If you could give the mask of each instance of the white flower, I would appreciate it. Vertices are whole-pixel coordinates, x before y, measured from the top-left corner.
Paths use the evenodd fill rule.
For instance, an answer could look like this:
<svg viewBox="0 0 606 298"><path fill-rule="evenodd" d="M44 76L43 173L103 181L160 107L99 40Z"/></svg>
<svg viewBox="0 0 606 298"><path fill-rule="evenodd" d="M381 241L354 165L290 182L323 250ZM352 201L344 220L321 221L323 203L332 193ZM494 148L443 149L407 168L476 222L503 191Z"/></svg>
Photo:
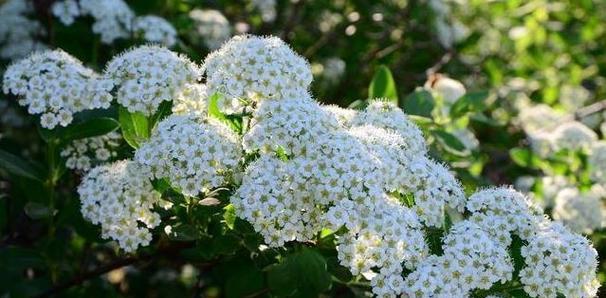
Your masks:
<svg viewBox="0 0 606 298"><path fill-rule="evenodd" d="M565 149L570 150L583 150L588 151L598 138L597 134L592 130L580 122L572 121L557 126L553 132L552 142L556 151Z"/></svg>
<svg viewBox="0 0 606 298"><path fill-rule="evenodd" d="M207 77L207 86L211 94L217 92L221 93L229 99L234 98L255 100L299 98L307 97L307 91L312 79L311 71L308 62L297 54L286 44L277 37L235 36L220 49L207 56L204 63L203 68Z"/></svg>
<svg viewBox="0 0 606 298"><path fill-rule="evenodd" d="M581 193L577 188L567 188L560 191L555 198L555 206L552 213L553 219L561 221L569 228L573 231L578 233L591 234L593 231L602 227L602 222L606 215L602 201L603 193L597 188L601 188L596 185L593 189L585 193Z"/></svg>
<svg viewBox="0 0 606 298"><path fill-rule="evenodd" d="M80 0L80 10L82 15L90 15L95 20L92 27L93 32L101 35L101 41L106 44L111 44L117 39L130 37L132 29L133 21L135 17L134 13L126 3L122 0Z"/></svg>
<svg viewBox="0 0 606 298"><path fill-rule="evenodd" d="M543 208L551 208L554 206L556 197L560 191L566 188L573 187L572 183L564 176L545 176L540 179L541 186L542 192L542 198L539 202Z"/></svg>
<svg viewBox="0 0 606 298"><path fill-rule="evenodd" d="M41 126L52 130L56 125L66 126L71 122L73 114L84 110L98 108L108 108L112 99L110 92L113 87L111 81L101 79L91 70L83 66L81 62L61 50L54 50L34 54L11 65L4 74L4 92L16 94L20 99L18 104L28 107L29 114L43 114L41 121Z"/></svg>
<svg viewBox="0 0 606 298"><path fill-rule="evenodd" d="M251 0L251 2L254 8L255 8L261 13L262 19L265 22L271 22L275 20L276 16L276 0Z"/></svg>
<svg viewBox="0 0 606 298"><path fill-rule="evenodd" d="M425 83L425 88L431 91L436 95L442 99L446 105L451 105L455 103L461 97L466 94L466 89L462 83L456 80L441 75L437 75L436 78Z"/></svg>
<svg viewBox="0 0 606 298"><path fill-rule="evenodd" d="M161 217L151 209L156 205L171 206L160 201L160 194L153 189L148 173L142 168L132 161L124 160L109 165L94 167L83 179L78 189L81 201L81 210L83 217L94 224L101 225L103 238L116 240L121 248L127 252L133 252L140 246L145 246L150 243L152 236L149 230L159 225Z"/></svg>
<svg viewBox="0 0 606 298"><path fill-rule="evenodd" d="M319 104L310 97L279 100L267 100L262 102L254 113L251 122L251 128L243 137L244 149L249 152L259 150L264 153L270 153L282 148L286 154L298 156L304 154L321 138L340 127L336 119L330 114L322 109Z"/></svg>
<svg viewBox="0 0 606 298"><path fill-rule="evenodd" d="M65 0L59 1L53 3L51 10L52 14L56 17L65 25L70 25L74 22L76 17L80 16L80 9L77 2L74 0Z"/></svg>
<svg viewBox="0 0 606 298"><path fill-rule="evenodd" d="M185 84L179 93L175 95L173 102L172 110L173 114L194 114L201 117L208 115L208 100L209 94L207 93L207 89L205 85L201 84Z"/></svg>
<svg viewBox="0 0 606 298"><path fill-rule="evenodd" d="M351 123L352 121L355 117L358 112L357 110L344 108L334 105L322 105L321 108L330 113L335 117L340 124L341 125L345 127L351 127Z"/></svg>
<svg viewBox="0 0 606 298"><path fill-rule="evenodd" d="M66 159L66 166L67 168L84 172L88 171L93 166L105 163L111 158L117 155L116 150L120 145L120 141L122 137L118 132L112 132L105 135L75 140L66 146L64 148L59 154Z"/></svg>
<svg viewBox="0 0 606 298"><path fill-rule="evenodd" d="M526 266L520 272L521 281L524 285L525 292L532 297L556 298L558 294L568 297L575 297L584 298L595 297L599 284L595 273L597 265L597 252L586 238L572 233L559 223L552 223L546 221L535 231L535 235L528 239L528 244L521 249L521 253L525 260Z"/></svg>
<svg viewBox="0 0 606 298"><path fill-rule="evenodd" d="M598 141L593 144L587 162L590 168L591 177L593 181L600 183L606 184L606 141Z"/></svg>
<svg viewBox="0 0 606 298"><path fill-rule="evenodd" d="M225 184L237 168L241 155L241 147L237 136L227 127L213 119L202 119L193 115L171 115L159 123L151 138L138 149L135 154L135 160L141 164L150 167L153 176L158 179L166 178L174 186L179 188L184 195L195 196L209 191Z"/></svg>
<svg viewBox="0 0 606 298"><path fill-rule="evenodd" d="M143 39L150 42L164 45L168 47L171 47L175 45L177 40L177 33L175 28L166 19L156 16L149 15L145 16L140 16L134 19L133 31L142 35Z"/></svg>
<svg viewBox="0 0 606 298"><path fill-rule="evenodd" d="M526 197L521 193L509 187L496 187L494 188L488 188L477 192L469 197L466 206L467 210L472 213L469 220L477 224L484 229L496 240L508 246L511 242L512 233L524 240L532 238L538 225L543 219L542 211L537 207Z"/></svg>
<svg viewBox="0 0 606 298"><path fill-rule="evenodd" d="M47 46L37 40L46 35L45 28L37 21L28 17L29 14L33 13L33 7L29 1L17 0L7 0L0 4L0 58L11 60L24 57L35 51L47 50Z"/></svg>
<svg viewBox="0 0 606 298"><path fill-rule="evenodd" d="M424 156L427 152L425 140L421 131L413 122L409 120L404 112L393 103L379 100L374 100L368 105L364 111L357 113L351 122L352 126L357 126L370 125L381 128L392 130L402 136L409 151L416 155Z"/></svg>
<svg viewBox="0 0 606 298"><path fill-rule="evenodd" d="M193 40L201 40L197 43L204 43L209 49L214 50L222 46L232 35L229 22L221 12L216 10L208 10L194 9L189 12L189 17L194 23Z"/></svg>
<svg viewBox="0 0 606 298"><path fill-rule="evenodd" d="M195 64L185 57L162 47L150 46L141 46L132 49L112 59L108 64L104 74L106 78L114 81L118 89L116 97L119 104L127 108L130 113L140 112L147 116L153 115L163 101L170 101L181 93L187 85L196 83L199 76L199 70Z"/></svg>
<svg viewBox="0 0 606 298"><path fill-rule="evenodd" d="M550 132L562 123L565 116L544 104L540 104L523 108L518 115L518 122L527 134L530 134L541 131L546 132Z"/></svg>

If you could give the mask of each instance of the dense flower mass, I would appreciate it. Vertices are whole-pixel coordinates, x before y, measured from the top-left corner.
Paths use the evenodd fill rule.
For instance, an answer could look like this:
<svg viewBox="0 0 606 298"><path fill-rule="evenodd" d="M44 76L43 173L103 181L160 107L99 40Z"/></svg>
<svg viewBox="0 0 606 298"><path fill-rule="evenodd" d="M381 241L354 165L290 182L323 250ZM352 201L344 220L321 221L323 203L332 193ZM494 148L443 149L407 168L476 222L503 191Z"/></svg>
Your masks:
<svg viewBox="0 0 606 298"><path fill-rule="evenodd" d="M249 99L254 100L300 98L308 96L307 91L312 80L312 76L308 62L303 58L299 56L286 44L277 37L235 36L217 51L212 53L206 58L203 66L207 79L207 83L210 93L220 92L230 98Z"/></svg>
<svg viewBox="0 0 606 298"><path fill-rule="evenodd" d="M151 209L157 205L167 207L171 204L161 200L159 193L154 190L149 179L149 174L142 167L131 161L124 160L107 165L94 168L86 175L78 189L82 204L81 209L83 216L94 224L100 224L102 229L102 236L107 239L117 240L121 248L128 252L134 251L140 246L147 246L153 237L149 230L159 225L161 216Z"/></svg>
<svg viewBox="0 0 606 298"><path fill-rule="evenodd" d="M72 122L74 113L89 109L109 107L112 99L110 92L113 87L112 81L101 78L91 70L83 66L81 62L61 50L54 50L34 54L11 65L4 74L4 92L14 94L19 97L19 104L28 107L29 114L41 114L41 127L52 129L57 125L66 126Z"/></svg>
<svg viewBox="0 0 606 298"><path fill-rule="evenodd" d="M576 188L567 188L560 191L555 198L555 206L553 210L553 218L563 222L570 230L580 233L589 234L595 230L601 228L606 217L602 200L604 196L604 190L599 185L596 185L589 191L582 193Z"/></svg>
<svg viewBox="0 0 606 298"><path fill-rule="evenodd" d="M201 119L192 115L173 115L160 122L152 137L137 150L135 158L139 163L149 167L154 177L159 179L166 178L186 195L195 196L225 184L236 169L240 158L241 150L237 137L232 131L214 119Z"/></svg>
<svg viewBox="0 0 606 298"><path fill-rule="evenodd" d="M566 297L578 297L582 298L595 297L599 286L599 282L596 277L595 269L597 265L597 253L586 238L572 233L559 223L544 222L535 232L534 236L528 239L528 245L522 247L521 253L525 259L526 267L521 270L520 275L526 293L532 297L556 298L559 293Z"/></svg>
<svg viewBox="0 0 606 298"><path fill-rule="evenodd" d="M75 140L64 148L61 152L60 155L66 159L66 167L75 170L85 172L94 166L108 161L112 158L116 157L116 150L120 143L122 136L116 132L112 132L105 135Z"/></svg>
<svg viewBox="0 0 606 298"><path fill-rule="evenodd" d="M593 144L590 154L588 158L588 163L590 166L591 179L606 186L606 141L600 141Z"/></svg>
<svg viewBox="0 0 606 298"><path fill-rule="evenodd" d="M118 88L116 96L118 103L127 108L129 112L140 112L148 116L154 114L163 101L169 101L182 92L186 85L196 83L199 76L198 67L188 59L164 48L153 46L141 46L128 51L109 62L105 71L105 77L109 80L113 80Z"/></svg>
<svg viewBox="0 0 606 298"><path fill-rule="evenodd" d="M195 9L189 12L189 18L194 22L194 27L192 39L198 43L206 45L209 49L214 50L219 48L232 36L232 30L229 22L221 12L216 10L207 10Z"/></svg>
<svg viewBox="0 0 606 298"><path fill-rule="evenodd" d="M205 85L195 83L197 84L187 84L181 88L180 92L176 94L173 100L172 112L175 114L195 114L199 116L205 116L208 112L207 108L209 95L207 89Z"/></svg>
<svg viewBox="0 0 606 298"><path fill-rule="evenodd" d="M177 33L175 28L167 21L163 18L151 15L147 15L145 16L140 16L134 19L133 30L135 32L141 34L144 40L154 43L156 43L171 47L175 45L177 40Z"/></svg>
<svg viewBox="0 0 606 298"><path fill-rule="evenodd" d="M29 17L30 14L33 14L33 5L27 1L19 0L8 0L0 4L0 58L7 59L13 59L25 57L32 52L46 49L46 45L37 40L37 37L45 36L45 31L39 22Z"/></svg>

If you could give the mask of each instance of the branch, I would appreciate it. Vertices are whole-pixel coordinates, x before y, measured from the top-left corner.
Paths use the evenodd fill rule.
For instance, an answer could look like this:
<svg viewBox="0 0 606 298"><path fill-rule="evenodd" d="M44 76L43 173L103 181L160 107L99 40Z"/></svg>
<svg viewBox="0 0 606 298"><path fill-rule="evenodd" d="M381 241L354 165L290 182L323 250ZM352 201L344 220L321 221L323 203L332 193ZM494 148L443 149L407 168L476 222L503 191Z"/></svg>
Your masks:
<svg viewBox="0 0 606 298"><path fill-rule="evenodd" d="M77 286L89 280L100 276L111 271L130 265L141 262L150 260L158 256L163 255L173 256L174 258L175 253L183 249L191 247L194 243L178 243L179 245L163 247L154 253L145 255L131 256L121 259L109 264L101 266L96 269L75 276L71 279L63 283L54 286L50 289L34 297L42 298L43 297L52 297L72 287Z"/></svg>
<svg viewBox="0 0 606 298"><path fill-rule="evenodd" d="M587 106L578 109L574 114L574 119L578 120L599 112L606 110L606 100L602 100Z"/></svg>

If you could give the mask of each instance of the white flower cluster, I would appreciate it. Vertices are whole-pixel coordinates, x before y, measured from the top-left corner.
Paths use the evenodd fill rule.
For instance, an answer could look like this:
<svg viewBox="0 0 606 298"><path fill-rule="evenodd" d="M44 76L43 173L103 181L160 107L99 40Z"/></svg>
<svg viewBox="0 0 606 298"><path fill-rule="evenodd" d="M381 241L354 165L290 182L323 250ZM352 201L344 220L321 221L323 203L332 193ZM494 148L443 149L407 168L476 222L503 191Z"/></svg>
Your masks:
<svg viewBox="0 0 606 298"><path fill-rule="evenodd" d="M597 264L597 252L586 238L572 233L559 223L544 222L535 232L534 236L528 239L528 245L522 247L521 252L527 266L521 270L520 275L526 293L532 297L556 298L560 294L566 297L575 297L584 298L595 297L599 284L595 271Z"/></svg>
<svg viewBox="0 0 606 298"><path fill-rule="evenodd" d="M505 283L512 278L513 267L512 262L505 247L495 241L482 229L477 225L469 221L461 221L454 225L443 241L444 254L440 256L432 256L423 261L416 270L406 277L405 284L403 291L409 297L469 297L471 291L475 289L488 289L498 282Z"/></svg>
<svg viewBox="0 0 606 298"><path fill-rule="evenodd" d="M64 148L59 154L66 159L66 167L73 170L84 172L88 171L91 167L108 162L111 158L115 158L117 154L116 149L120 146L120 142L122 138L121 134L116 132L112 132L105 135L81 139L75 140L66 146Z"/></svg>
<svg viewBox="0 0 606 298"><path fill-rule="evenodd" d="M252 6L260 12L263 21L266 22L271 22L275 20L276 16L276 4L277 6L276 0L251 0L251 2Z"/></svg>
<svg viewBox="0 0 606 298"><path fill-rule="evenodd" d="M238 165L242 151L237 137L231 130L215 120L209 119L202 119L192 115L171 115L159 123L151 138L136 151L135 160L141 164L149 167L154 177L159 179L166 178L184 194L190 196L195 196L225 184Z"/></svg>
<svg viewBox="0 0 606 298"><path fill-rule="evenodd" d="M437 38L441 45L446 48L451 48L458 42L466 38L470 34L468 28L458 20L454 18L451 9L450 4L457 3L456 1L438 0L430 0L429 5L435 14L434 23L435 29L437 32Z"/></svg>
<svg viewBox="0 0 606 298"><path fill-rule="evenodd" d="M445 105L450 106L456 102L461 97L467 93L466 89L462 83L458 81L445 76L440 74L436 74L434 78L431 79L426 82L424 87L442 100Z"/></svg>
<svg viewBox="0 0 606 298"><path fill-rule="evenodd" d="M82 204L81 209L83 216L94 224L100 224L102 229L102 238L117 240L121 248L128 252L136 250L138 246L147 246L151 240L152 236L149 230L159 225L160 221L160 215L152 210L157 205L166 207L171 206L160 200L160 194L153 189L149 176L142 167L131 161L125 160L108 165L95 167L85 176L78 190Z"/></svg>
<svg viewBox="0 0 606 298"><path fill-rule="evenodd" d="M189 17L194 23L194 29L192 32L192 39L198 43L206 45L206 47L212 50L218 49L231 37L232 33L229 21L227 19L220 11L214 10L208 10L194 9L189 12Z"/></svg>
<svg viewBox="0 0 606 298"><path fill-rule="evenodd" d="M112 81L101 78L91 70L83 66L81 62L61 50L55 50L36 53L9 66L4 75L4 92L19 96L19 104L28 107L29 114L41 114L41 126L52 130L57 125L66 126L72 122L74 113L89 109L100 108L108 108L112 99L110 92L113 87Z"/></svg>
<svg viewBox="0 0 606 298"><path fill-rule="evenodd" d="M477 224L488 232L494 239L507 246L512 242L512 234L518 235L521 239L526 240L532 237L538 225L543 219L542 210L534 205L527 197L511 188L503 187L490 188L479 191L469 197L466 206L467 210L472 213L469 220Z"/></svg>
<svg viewBox="0 0 606 298"><path fill-rule="evenodd" d="M358 112L357 110L342 108L338 106L334 105L322 105L321 108L332 115L338 121L341 126L348 128L352 126L352 122Z"/></svg>
<svg viewBox="0 0 606 298"><path fill-rule="evenodd" d="M265 153L274 152L282 147L285 154L298 156L304 154L321 138L327 134L339 128L338 122L326 112L321 109L320 105L310 98L303 98L301 99L269 100L262 101L258 108L254 113L250 131L245 134L243 141L244 149L249 152L259 150Z"/></svg>
<svg viewBox="0 0 606 298"><path fill-rule="evenodd" d="M137 17L134 19L133 30L136 34L140 34L144 40L154 43L161 44L170 47L174 46L177 41L177 30L165 19L157 16L149 15Z"/></svg>
<svg viewBox="0 0 606 298"><path fill-rule="evenodd" d="M208 113L207 106L209 94L208 94L206 86L202 84L186 84L175 96L173 101L172 112L175 114L194 114L198 116L206 116Z"/></svg>
<svg viewBox="0 0 606 298"><path fill-rule="evenodd" d="M324 87L328 87L333 86L339 82L343 76L345 72L346 68L346 63L341 59L337 57L331 57L320 63L313 63L311 67L313 75L321 78L320 82Z"/></svg>
<svg viewBox="0 0 606 298"><path fill-rule="evenodd" d="M597 134L592 130L580 122L572 121L561 124L556 128L552 133L552 140L554 151L565 150L589 150L593 144L598 138Z"/></svg>
<svg viewBox="0 0 606 298"><path fill-rule="evenodd" d="M11 60L24 57L32 52L46 49L48 47L37 40L37 37L45 35L45 30L39 22L33 19L28 18L28 15L33 13L33 7L28 1L20 0L8 0L0 4L0 58Z"/></svg>
<svg viewBox="0 0 606 298"><path fill-rule="evenodd" d="M180 94L187 85L196 83L199 77L199 71L198 66L184 56L175 53L165 48L153 46L141 46L128 51L112 59L108 64L104 74L107 79L113 80L118 89L116 97L118 103L127 108L130 113L140 112L148 116L154 114L163 101L169 101Z"/></svg>
<svg viewBox="0 0 606 298"><path fill-rule="evenodd" d="M593 181L606 185L606 141L599 141L594 143L591 149L590 154L588 158L588 164L590 168L591 177Z"/></svg>
<svg viewBox="0 0 606 298"><path fill-rule="evenodd" d="M308 96L307 91L312 80L312 76L308 62L303 58L297 55L291 48L280 39L275 37L236 36L218 50L208 55L203 66L207 79L207 86L210 93L220 92L228 98L247 99L255 100L274 99L303 98Z"/></svg>
<svg viewBox="0 0 606 298"><path fill-rule="evenodd" d="M592 189L582 194L577 188L567 188L560 191L555 198L555 205L552 213L553 219L561 221L571 230L578 233L590 234L595 230L601 228L606 217L604 206L602 202L604 195L604 191L599 185L595 185Z"/></svg>
<svg viewBox="0 0 606 298"><path fill-rule="evenodd" d="M101 42L107 44L111 44L118 39L126 39L132 37L133 33L141 35L147 42L158 43L171 47L176 43L177 33L174 27L169 22L162 18L157 16L141 16L137 17L124 0L63 0L54 2L51 8L51 12L65 25L69 25L73 24L76 18L83 16L91 16L94 20L92 27L93 32L101 35Z"/></svg>

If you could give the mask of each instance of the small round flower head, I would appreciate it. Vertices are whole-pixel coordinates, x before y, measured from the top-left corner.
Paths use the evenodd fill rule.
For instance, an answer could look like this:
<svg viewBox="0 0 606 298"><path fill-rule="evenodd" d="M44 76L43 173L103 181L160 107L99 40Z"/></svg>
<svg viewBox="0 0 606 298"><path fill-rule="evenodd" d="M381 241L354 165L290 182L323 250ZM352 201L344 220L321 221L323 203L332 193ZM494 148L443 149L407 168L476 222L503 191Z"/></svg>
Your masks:
<svg viewBox="0 0 606 298"><path fill-rule="evenodd" d="M172 110L173 114L194 114L198 116L203 117L208 114L208 106L207 108L209 94L208 96L206 85L200 84L186 84L174 98Z"/></svg>
<svg viewBox="0 0 606 298"><path fill-rule="evenodd" d="M141 46L128 51L110 61L105 71L105 76L109 79L113 80L118 88L116 97L119 104L127 108L130 113L140 112L147 116L154 115L162 101L169 101L178 95L187 84L195 84L199 76L199 71L196 65L186 58L165 48L153 46Z"/></svg>
<svg viewBox="0 0 606 298"><path fill-rule="evenodd" d="M166 46L171 47L175 45L177 40L177 33L175 28L165 19L157 16L149 15L137 17L134 21L133 27L133 31L141 35L143 39L149 42Z"/></svg>
<svg viewBox="0 0 606 298"><path fill-rule="evenodd" d="M56 17L65 25L70 25L74 23L76 17L80 16L80 9L77 2L74 0L65 0L59 1L53 3L51 10L52 14Z"/></svg>
<svg viewBox="0 0 606 298"><path fill-rule="evenodd" d="M353 120L358 112L359 111L357 111L353 109L342 108L336 105L322 105L321 108L330 113L336 118L340 125L347 128L351 127L352 120Z"/></svg>
<svg viewBox="0 0 606 298"><path fill-rule="evenodd" d="M47 49L45 45L38 41L40 37L45 35L46 33L42 25L37 21L28 17L33 11L33 5L29 1L17 0L8 0L1 3L0 6L0 58L11 60L25 57L35 51L39 51Z"/></svg>
<svg viewBox="0 0 606 298"><path fill-rule="evenodd" d="M303 185L296 186L292 181L293 177L292 164L284 162L275 156L263 155L247 167L241 185L231 199L236 211L237 216L246 220L252 224L255 230L262 235L266 244L271 247L279 247L290 241L304 241L311 240L321 228L320 222L322 213L317 207L312 195L306 191Z"/></svg>
<svg viewBox="0 0 606 298"><path fill-rule="evenodd" d="M533 237L528 239L528 245L521 247L521 254L524 258L526 266L520 272L521 281L524 286L524 290L529 296L534 297L556 298L559 294L565 297L575 297L584 298L595 297L597 290L600 285L595 273L597 265L597 252L585 237L572 233L560 223L547 221L542 224Z"/></svg>
<svg viewBox="0 0 606 298"><path fill-rule="evenodd" d="M106 162L117 156L116 149L120 146L120 142L122 138L120 134L116 132L112 132L105 135L75 140L69 144L61 151L60 155L66 159L66 167L70 169L85 172L89 170L90 168Z"/></svg>
<svg viewBox="0 0 606 298"><path fill-rule="evenodd" d="M196 196L225 184L237 167L241 156L241 149L238 138L229 128L213 119L201 119L192 115L171 115L159 123L149 140L142 145L135 153L135 160L143 165L150 167L155 178L159 179L166 178L184 194L190 196Z"/></svg>
<svg viewBox="0 0 606 298"><path fill-rule="evenodd" d="M312 99L308 97L306 98L301 98L278 100L268 100L261 102L257 109L253 115L251 129L244 135L243 140L244 149L249 152L259 150L263 153L270 153L275 152L281 148L285 154L298 156L304 154L321 138L340 127L336 119L322 109L319 104Z"/></svg>
<svg viewBox="0 0 606 298"><path fill-rule="evenodd" d="M460 211L464 209L465 196L464 192L459 182L448 169L445 165L425 157L421 156L412 160L403 176L402 186L404 187L405 192L412 194L414 198L414 204L413 208L426 225L438 227L442 225L444 218L444 212L449 208Z"/></svg>
<svg viewBox="0 0 606 298"><path fill-rule="evenodd" d="M530 144L530 147L534 153L541 157L547 157L553 153L555 149L553 139L553 134L550 132L544 132L540 131L538 132L528 133L528 140Z"/></svg>
<svg viewBox="0 0 606 298"><path fill-rule="evenodd" d="M339 236L337 242L338 259L341 265L349 269L353 275L371 276L371 284L376 295L395 295L401 292L403 284L402 273L404 268L402 264L409 269L413 268L428 255L428 247L425 241L419 220L414 212L408 208L399 204L396 200L384 194L376 198L371 204L358 204L347 200L338 202L335 206L331 207L326 215L328 222L334 226L344 225L348 228L347 232Z"/></svg>
<svg viewBox="0 0 606 298"><path fill-rule="evenodd" d="M282 99L307 97L307 91L312 79L310 67L307 61L296 53L278 37L260 37L248 36L235 36L218 50L207 56L203 67L207 77L207 83L210 93L220 92L228 98L234 98L258 101L268 99Z"/></svg>
<svg viewBox="0 0 606 298"><path fill-rule="evenodd" d="M276 0L251 0L253 7L259 11L264 22L271 22L275 20L276 16Z"/></svg>
<svg viewBox="0 0 606 298"><path fill-rule="evenodd" d="M437 75L425 83L425 88L432 90L434 94L438 96L443 100L445 104L449 105L453 104L466 93L466 89L462 83L456 80L447 77L442 75Z"/></svg>
<svg viewBox="0 0 606 298"><path fill-rule="evenodd" d="M555 199L558 194L562 190L573 186L569 180L563 176L545 176L540 179L540 183L542 184L542 197L539 203L540 203L543 208L552 208L555 204Z"/></svg>
<svg viewBox="0 0 606 298"><path fill-rule="evenodd" d="M526 196L510 187L496 187L494 188L488 188L477 192L469 197L465 208L472 213L469 219L487 231L490 235L501 243L507 246L511 243L511 233L518 235L521 239L526 240L532 237L538 224L543 220L542 211L531 202Z"/></svg>
<svg viewBox="0 0 606 298"><path fill-rule="evenodd" d="M161 216L152 210L155 205L171 206L160 200L160 194L154 190L147 172L133 161L125 160L107 165L95 167L84 177L78 189L81 202L81 211L84 218L95 224L101 225L103 238L116 240L121 248L127 252L133 252L140 246L147 246L151 240L152 236L149 230L159 225Z"/></svg>
<svg viewBox="0 0 606 298"><path fill-rule="evenodd" d="M425 155L427 151L425 140L421 131L414 123L409 120L404 112L393 103L379 100L373 100L364 111L358 113L351 122L353 126L371 125L376 127L393 130L403 137L408 145L408 150L412 152L416 155Z"/></svg>
<svg viewBox="0 0 606 298"><path fill-rule="evenodd" d="M585 193L581 193L577 188L567 188L560 191L555 199L555 206L552 213L553 219L561 221L571 230L578 233L591 234L593 231L602 227L602 222L606 215L602 201L603 195L603 190L595 189L600 187L596 185L593 189Z"/></svg>
<svg viewBox="0 0 606 298"><path fill-rule="evenodd" d="M588 159L588 163L590 167L591 178L595 182L599 183L606 184L606 141L598 141L593 144Z"/></svg>
<svg viewBox="0 0 606 298"><path fill-rule="evenodd" d="M82 15L91 15L95 20L92 27L93 32L101 35L101 42L107 44L111 44L117 39L130 37L132 28L132 24L135 17L134 13L126 3L122 0L80 0L80 8Z"/></svg>
<svg viewBox="0 0 606 298"><path fill-rule="evenodd" d="M553 144L556 151L565 149L570 150L589 150L593 144L597 141L598 137L595 132L580 122L573 121L567 122L557 127L553 132Z"/></svg>
<svg viewBox="0 0 606 298"><path fill-rule="evenodd" d="M229 22L221 12L216 10L208 10L194 9L189 12L189 17L194 23L194 29L192 32L192 38L194 41L198 40L198 43L204 43L209 49L214 50L219 48L226 41L231 37L232 31Z"/></svg>
<svg viewBox="0 0 606 298"><path fill-rule="evenodd" d="M403 292L410 297L469 297L471 291L477 289L488 289L498 282L503 283L512 279L513 265L506 248L489 236L485 231L475 224L469 221L461 221L454 225L444 239L443 249L444 253L442 256L431 256L423 261L411 274L406 277Z"/></svg>
<svg viewBox="0 0 606 298"><path fill-rule="evenodd" d="M113 87L112 81L101 79L91 70L83 66L81 62L61 50L54 50L34 54L9 66L4 75L4 92L15 94L20 98L19 104L28 107L29 114L41 114L41 126L52 130L57 125L66 126L71 123L73 114L87 109L102 108L108 108L112 99L110 92Z"/></svg>
<svg viewBox="0 0 606 298"><path fill-rule="evenodd" d="M549 106L544 104L539 104L532 106L523 108L518 115L518 122L527 134L528 134L540 131L549 132L562 123L564 116L553 109Z"/></svg>

